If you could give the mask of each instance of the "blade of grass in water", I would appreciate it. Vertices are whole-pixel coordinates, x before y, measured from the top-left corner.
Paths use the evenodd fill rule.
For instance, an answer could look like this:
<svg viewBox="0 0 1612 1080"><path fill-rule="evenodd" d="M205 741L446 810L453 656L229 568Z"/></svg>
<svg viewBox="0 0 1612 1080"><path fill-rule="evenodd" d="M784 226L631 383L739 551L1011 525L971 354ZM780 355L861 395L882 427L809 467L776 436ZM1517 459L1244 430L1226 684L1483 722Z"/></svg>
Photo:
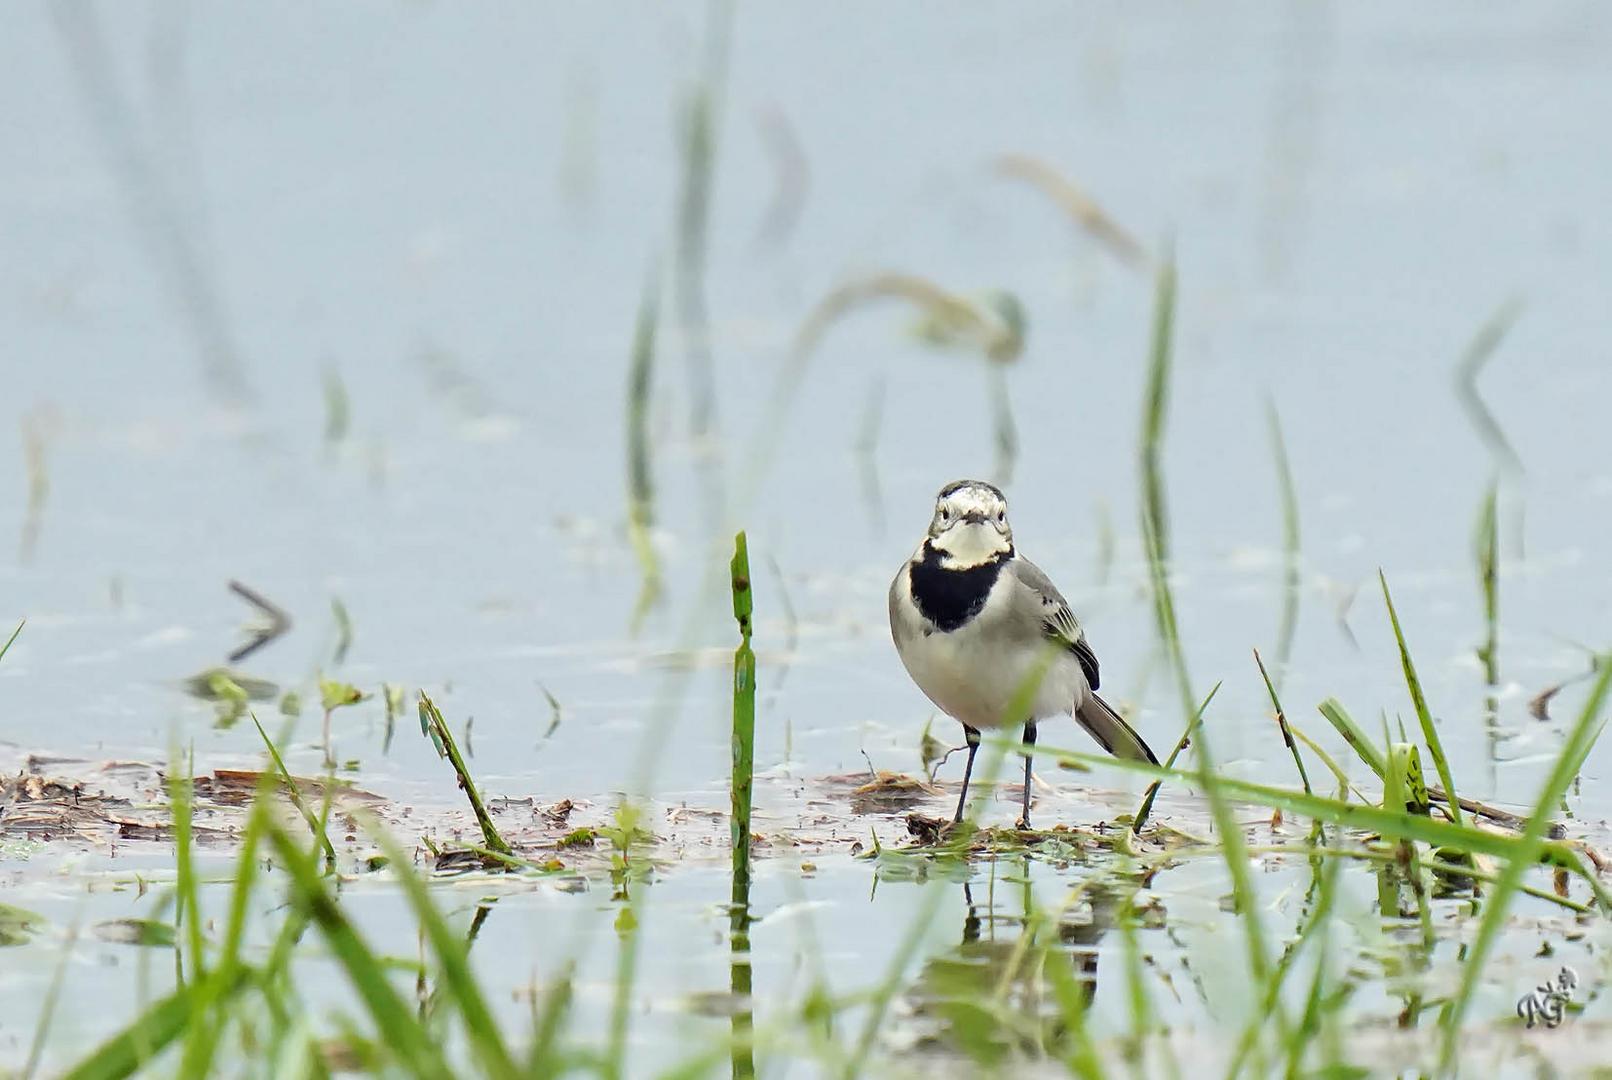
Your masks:
<svg viewBox="0 0 1612 1080"><path fill-rule="evenodd" d="M486 847L501 854L510 854L512 849L499 833L485 806L441 712L423 689L419 694L419 712L422 725L431 735L441 754L448 758L456 774L459 786L466 794L482 832Z"/></svg>
<svg viewBox="0 0 1612 1080"><path fill-rule="evenodd" d="M337 639L333 650L331 663L333 667L338 667L344 662L353 640L353 627L350 613L338 597L332 597L331 604L333 617L337 628Z"/></svg>
<svg viewBox="0 0 1612 1080"><path fill-rule="evenodd" d="M463 1019L470 1048L480 1065L480 1075L492 1077L512 1077L518 1074L516 1066L469 962L468 944L451 930L429 895L424 883L412 868L408 853L380 828L372 827L372 834L386 856L438 961L449 998Z"/></svg>
<svg viewBox="0 0 1612 1080"><path fill-rule="evenodd" d="M1279 687L1284 680L1290 663L1297 622L1301 588L1300 548L1301 538L1296 488L1287 452L1279 415L1273 400L1267 400L1267 410L1274 455L1277 469L1283 521L1284 561L1283 602L1276 657L1277 669L1276 683Z"/></svg>
<svg viewBox="0 0 1612 1080"><path fill-rule="evenodd" d="M50 478L47 453L52 425L46 422L46 414L36 409L22 417L23 454L28 490L18 549L18 561L23 564L31 563L40 536L43 515L50 488Z"/></svg>
<svg viewBox="0 0 1612 1080"><path fill-rule="evenodd" d="M18 1076L23 1080L30 1080L37 1075L38 1068L61 994L69 964L79 937L79 926L75 916L75 924L69 928L66 938L62 943L58 959L41 1003L39 1015L30 1044L26 1062Z"/></svg>
<svg viewBox="0 0 1612 1080"><path fill-rule="evenodd" d="M1412 842L1402 840L1399 845L1398 869L1402 872L1411 888L1417 904L1417 912L1422 933L1422 950L1417 958L1422 968L1426 967L1436 940L1428 897L1429 884ZM1396 767L1403 779L1402 786L1405 810L1418 816L1431 814L1431 806L1421 764L1419 749L1414 743L1394 743L1390 748L1391 768ZM1453 858L1470 861L1464 853L1451 852Z"/></svg>
<svg viewBox="0 0 1612 1080"><path fill-rule="evenodd" d="M1302 758L1290 729L1276 689L1273 684L1257 649L1254 649L1254 656L1275 711L1277 723L1285 745L1293 757L1304 789L1307 794L1313 791Z"/></svg>
<svg viewBox="0 0 1612 1080"><path fill-rule="evenodd" d="M179 754L175 751L169 772L168 785L172 814L175 851L176 899L176 935L182 934L190 964L189 980L193 985L204 975L203 934L200 913L197 881L193 858L192 833L194 789L192 780L193 756L185 758L186 768L181 772Z"/></svg>
<svg viewBox="0 0 1612 1080"><path fill-rule="evenodd" d="M228 914L217 966L201 986L195 1001L196 1022L189 1025L179 1075L184 1078L209 1076L227 1016L222 1005L247 969L240 956L249 906L259 870L259 850L268 822L269 798L274 786L275 775L264 769L259 776L255 796L250 808L232 881Z"/></svg>
<svg viewBox="0 0 1612 1080"><path fill-rule="evenodd" d="M756 689L756 660L751 644L753 597L746 534L740 531L735 538L735 550L729 567L733 613L742 637L734 656L732 734L732 768L730 790L731 813L730 823L733 879L748 883L750 876L750 825L752 812Z"/></svg>
<svg viewBox="0 0 1612 1080"><path fill-rule="evenodd" d="M1367 738L1340 702L1332 697L1320 704L1319 710L1380 780L1385 776L1386 768L1382 754ZM1461 809L1518 830L1522 828L1523 822L1520 817L1510 812L1465 796L1459 796L1457 801ZM1429 786L1427 790L1432 799L1442 802L1450 802L1450 797L1443 787ZM1294 727L1294 732L1318 755L1324 753L1318 745ZM1334 763L1331 770L1341 778L1342 774Z"/></svg>
<svg viewBox="0 0 1612 1080"><path fill-rule="evenodd" d="M636 626L658 597L662 587L660 565L651 540L651 530L654 520L654 484L650 453L649 414L653 391L653 373L658 315L656 275L652 273L645 287L638 311L632 347L627 389L627 517L629 538L638 561L642 581L631 625Z"/></svg>
<svg viewBox="0 0 1612 1080"><path fill-rule="evenodd" d="M157 1054L164 1050L186 1031L197 1009L196 1002L202 991L200 987L182 987L149 1007L133 1022L98 1046L94 1051L63 1074L60 1080L119 1080L142 1071ZM214 1000L225 1004L248 984L248 973L242 969Z"/></svg>
<svg viewBox="0 0 1612 1080"><path fill-rule="evenodd" d="M841 1073L843 1080L852 1080L865 1072L886 1013L901 985L905 970L919 950L939 909L944 886L941 882L934 882L925 889L918 908L891 957L884 978L871 995L862 1029Z"/></svg>
<svg viewBox="0 0 1612 1080"><path fill-rule="evenodd" d="M1222 684L1217 682L1196 710L1192 719L1183 730L1182 734L1164 762L1166 768L1172 767L1179 756L1189 744L1207 708L1217 694ZM1155 780L1147 789L1135 815L1132 829L1133 833L1139 833L1148 819L1155 799L1162 782Z"/></svg>
<svg viewBox="0 0 1612 1080"><path fill-rule="evenodd" d="M618 944L617 963L612 982L612 1004L607 1035L608 1042L602 1072L608 1080L619 1080L627 1074L625 1070L632 995L637 969L638 933L638 901L634 890L621 906L615 922Z"/></svg>
<svg viewBox="0 0 1612 1080"><path fill-rule="evenodd" d="M1441 1052L1442 1072L1452 1071L1464 1016L1476 991L1490 953L1504 927L1510 905L1521 883L1524 872L1551 846L1545 838L1551 812L1566 794L1605 727L1608 719L1603 710L1612 681L1612 657L1602 657L1600 675L1538 797L1524 833L1516 843L1517 855L1508 862L1498 882L1489 894L1487 908L1466 957L1462 981L1442 1020L1444 1027Z"/></svg>
<svg viewBox="0 0 1612 1080"><path fill-rule="evenodd" d="M1253 854L1300 854L1311 857L1326 857L1332 859L1351 859L1372 862L1397 861L1401 856L1397 850L1375 849L1368 847L1356 848L1324 847L1307 841L1301 844L1274 844L1251 846L1248 851ZM1426 870L1455 878L1465 877L1489 883L1497 882L1500 875L1463 863L1449 862L1431 854L1417 852L1414 857L1415 863ZM1522 885L1519 891L1544 902L1581 914L1594 912L1596 905L1563 897L1548 889ZM1198 854L1192 848L1180 847L1172 850L1170 858L1186 858Z"/></svg>
<svg viewBox="0 0 1612 1080"><path fill-rule="evenodd" d="M1348 803L1337 799L1222 776L1217 783L1225 794L1235 799L1378 834L1389 839L1411 839L1433 846L1512 860L1522 854L1521 837L1401 812L1397 814L1369 804ZM1168 779L1191 784L1200 781L1199 773L1037 744L1037 754L1092 769L1111 768L1159 779ZM1541 849L1547 862L1568 869L1585 880L1602 909L1612 914L1612 896L1571 845L1549 840ZM995 737L987 741L1002 749L1012 746L1005 738Z"/></svg>
<svg viewBox="0 0 1612 1080"><path fill-rule="evenodd" d="M351 427L351 416L350 397L338 369L333 363L327 363L323 371L323 382L325 413L325 424L324 439L328 453L347 438Z"/></svg>
<svg viewBox="0 0 1612 1080"><path fill-rule="evenodd" d="M302 798L298 786L286 766L274 743L269 738L253 712L251 717L266 747L278 775L286 786L288 795L296 808L304 819L325 852L327 870L333 870L336 862L336 853L318 818L311 812Z"/></svg>
<svg viewBox="0 0 1612 1080"><path fill-rule="evenodd" d="M558 1075L562 1072L556 1047L572 1003L575 965L574 961L569 961L552 981L543 996L543 1006L536 1018L533 1041L527 1060L526 1074L533 1077Z"/></svg>
<svg viewBox="0 0 1612 1080"><path fill-rule="evenodd" d="M1270 978L1270 961L1266 946L1259 900L1249 870L1244 837L1225 796L1212 751L1208 725L1196 722L1202 712L1196 708L1168 576L1169 558L1167 503L1163 474L1162 455L1168 410L1176 282L1173 257L1164 259L1158 274L1148 380L1144 401L1139 476L1141 489L1142 527L1158 631L1176 677L1184 717L1190 730L1196 723L1197 783L1206 793L1216 828L1220 834L1225 864L1243 926L1249 971L1256 988L1265 988ZM1286 1013L1278 1001L1272 1013L1276 1028L1286 1035Z"/></svg>
<svg viewBox="0 0 1612 1080"><path fill-rule="evenodd" d="M1139 460L1143 536L1150 555L1160 563L1167 563L1169 555L1168 523L1161 461L1168 404L1176 282L1174 262L1172 257L1161 264L1155 284L1155 304L1150 346L1147 382L1144 394Z"/></svg>
<svg viewBox="0 0 1612 1080"><path fill-rule="evenodd" d="M1197 764L1196 780L1207 796L1213 821L1220 838L1225 865L1232 884L1235 908L1243 924L1249 971L1256 992L1270 984L1271 972L1259 897L1252 878L1244 833L1233 812L1212 754L1208 725L1201 724L1196 739ZM1277 1031L1285 1037L1288 1029L1286 1012L1278 999L1270 1013Z"/></svg>
<svg viewBox="0 0 1612 1080"><path fill-rule="evenodd" d="M1396 613L1384 574L1380 570L1379 577L1399 651L1405 679L1430 753L1448 799L1447 804L1455 824L1462 824L1461 808L1453 782L1453 777L1436 728L1428 706Z"/></svg>
<svg viewBox="0 0 1612 1080"><path fill-rule="evenodd" d="M1265 990L1263 998L1251 1022L1244 1027L1227 1076L1236 1078L1242 1071L1243 1063L1254 1047L1266 1019L1276 1005L1282 987L1301 953L1324 926L1330 915L1340 859L1323 860L1318 875L1317 898L1296 940L1279 961ZM1302 1051L1305 1022L1301 1020L1300 1025L1288 1033L1283 1048L1290 1062Z"/></svg>
<svg viewBox="0 0 1612 1080"><path fill-rule="evenodd" d="M1512 472L1522 472L1521 459L1506 438L1500 425L1485 403L1478 389L1477 379L1521 314L1522 306L1520 300L1513 298L1504 303L1480 329L1463 354L1456 371L1455 380L1456 393L1477 433L1501 467Z"/></svg>
<svg viewBox="0 0 1612 1080"><path fill-rule="evenodd" d="M1328 698L1320 704L1319 709L1321 713L1379 779L1385 776L1386 766L1381 753L1365 735L1340 702L1334 698Z"/></svg>
<svg viewBox="0 0 1612 1080"><path fill-rule="evenodd" d="M1162 467L1162 450L1166 424L1172 352L1176 275L1173 257L1166 257L1156 275L1155 302L1149 350L1148 376L1144 396L1139 453L1139 475L1142 538L1147 562L1157 631L1177 680L1186 727L1170 757L1171 762L1190 743L1209 699L1196 710L1168 578L1169 564L1168 518ZM1158 791L1155 784L1145 795L1133 828L1140 831Z"/></svg>
<svg viewBox="0 0 1612 1080"><path fill-rule="evenodd" d="M1499 683L1498 660L1498 566L1497 483L1491 482L1480 509L1475 538L1475 550L1480 587L1482 592L1485 627L1485 639L1476 654L1484 667L1486 686L1492 691Z"/></svg>
<svg viewBox="0 0 1612 1080"><path fill-rule="evenodd" d="M735 537L735 551L729 566L733 613L740 633L740 642L735 651L733 673L731 807L730 990L736 1006L731 1019L731 1069L734 1080L755 1076L753 1039L752 978L749 935L756 683L756 659L751 643L754 603L746 534L741 531Z"/></svg>
<svg viewBox="0 0 1612 1080"><path fill-rule="evenodd" d="M682 176L676 216L677 254L674 285L686 349L691 398L691 432L697 439L716 433L716 393L705 288L710 210L719 128L725 97L729 41L735 6L733 0L709 0L703 69L700 80L683 101L681 121Z"/></svg>
<svg viewBox="0 0 1612 1080"><path fill-rule="evenodd" d="M290 879L293 902L322 934L335 962L343 971L367 1009L381 1040L400 1069L411 1076L448 1079L453 1075L434 1040L393 985L379 957L350 922L335 899L328 892L312 860L280 825L270 822L266 836Z"/></svg>
<svg viewBox="0 0 1612 1080"><path fill-rule="evenodd" d="M1497 503L1498 499L1498 481L1491 481L1479 513L1474 546L1483 606L1485 634L1483 643L1477 648L1477 656L1485 671L1485 725L1491 786L1497 781L1499 728L1497 688L1499 683L1498 580L1499 548Z"/></svg>
<svg viewBox="0 0 1612 1080"><path fill-rule="evenodd" d="M1146 1038L1158 1028L1155 1011L1145 975L1145 961L1137 935L1137 919L1134 905L1135 893L1125 896L1116 921L1120 935L1124 962L1126 998L1130 1022L1128 1055L1134 1064L1142 1064Z"/></svg>
<svg viewBox="0 0 1612 1080"><path fill-rule="evenodd" d="M1290 721L1288 726L1293 735L1310 749L1334 777L1338 784L1338 801L1346 801L1351 787L1346 773L1325 749L1295 724Z"/></svg>
<svg viewBox="0 0 1612 1080"><path fill-rule="evenodd" d="M1085 1080L1102 1080L1104 1075L1099 1057L1087 1027L1088 1007L1081 988L1067 964L1058 962L1055 954L1043 969L1060 1011L1068 1027L1068 1045L1064 1051L1063 1063L1070 1073Z"/></svg>
<svg viewBox="0 0 1612 1080"><path fill-rule="evenodd" d="M20 634L26 622L25 618L24 620L20 621L15 629L3 645L0 645L0 660L4 657Z"/></svg>
<svg viewBox="0 0 1612 1080"><path fill-rule="evenodd" d="M1166 423L1174 314L1175 274L1173 258L1167 258L1161 265L1157 275L1147 383L1144 397L1139 454L1139 474L1142 534L1158 635L1170 660L1180 695L1186 727L1171 759L1189 742L1202 711L1193 709L1193 697L1168 578L1169 554L1166 499L1162 471L1162 448ZM1150 809L1155 790L1150 790L1144 800L1143 809ZM1139 812L1137 830L1146 816Z"/></svg>
<svg viewBox="0 0 1612 1080"><path fill-rule="evenodd" d="M1081 228L1113 256L1134 270L1144 270L1149 259L1141 244L1121 226L1093 199L1074 183L1047 163L1024 154L1007 154L995 159L996 170L1001 176L1025 182L1039 190L1062 210Z"/></svg>

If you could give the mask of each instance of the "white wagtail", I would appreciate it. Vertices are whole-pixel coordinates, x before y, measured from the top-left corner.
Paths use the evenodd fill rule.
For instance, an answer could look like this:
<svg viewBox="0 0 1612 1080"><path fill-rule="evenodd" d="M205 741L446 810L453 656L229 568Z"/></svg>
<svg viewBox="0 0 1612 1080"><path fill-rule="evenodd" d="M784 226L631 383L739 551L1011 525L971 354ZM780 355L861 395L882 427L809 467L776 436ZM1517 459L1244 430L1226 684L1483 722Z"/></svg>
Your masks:
<svg viewBox="0 0 1612 1080"><path fill-rule="evenodd" d="M896 576L889 593L889 615L895 646L910 676L936 706L963 724L969 752L954 822L961 822L981 729L1023 725L1025 780L1020 828L1029 828L1033 749L1038 721L1070 715L1113 756L1158 764L1147 744L1095 693L1099 684L1098 662L1067 602L1040 568L1016 553L1002 492L992 484L961 479L940 490L926 538Z"/></svg>

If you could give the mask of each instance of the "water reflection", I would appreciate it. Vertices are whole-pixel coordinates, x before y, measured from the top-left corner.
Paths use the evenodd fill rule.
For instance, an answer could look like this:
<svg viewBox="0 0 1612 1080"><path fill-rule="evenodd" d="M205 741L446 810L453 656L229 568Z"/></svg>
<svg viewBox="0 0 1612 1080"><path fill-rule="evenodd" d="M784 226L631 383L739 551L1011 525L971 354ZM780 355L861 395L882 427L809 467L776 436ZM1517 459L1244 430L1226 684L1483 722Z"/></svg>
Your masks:
<svg viewBox="0 0 1612 1080"><path fill-rule="evenodd" d="M1061 1054L1072 1036L1071 1012L1088 1010L1096 995L1100 941L1115 924L1121 897L1106 886L1078 886L1062 910L1037 910L1027 882L1017 912L1007 913L993 896L982 909L975 901L973 885L964 882L965 915L958 944L926 962L902 998L892 1040L907 1049L950 1056L961 1054L983 1064L995 1064L1014 1056L1039 1057Z"/></svg>
<svg viewBox="0 0 1612 1080"><path fill-rule="evenodd" d="M742 874L737 867L731 877L732 891L730 907L730 991L734 1004L730 1023L731 1049L731 1070L734 1080L747 1080L755 1075L753 1040L754 1013L752 991L752 969L750 951L750 896L751 880L747 869Z"/></svg>

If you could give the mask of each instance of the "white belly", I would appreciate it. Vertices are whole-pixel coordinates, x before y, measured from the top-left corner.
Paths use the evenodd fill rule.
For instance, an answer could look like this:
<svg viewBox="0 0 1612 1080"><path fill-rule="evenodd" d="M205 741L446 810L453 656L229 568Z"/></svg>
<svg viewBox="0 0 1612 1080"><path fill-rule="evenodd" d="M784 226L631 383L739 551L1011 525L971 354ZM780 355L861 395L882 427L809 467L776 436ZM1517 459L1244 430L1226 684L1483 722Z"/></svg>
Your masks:
<svg viewBox="0 0 1612 1080"><path fill-rule="evenodd" d="M990 631L989 610L954 632L915 633L897 649L914 682L939 709L966 725L977 729L1016 727L1031 719L1038 720L1069 715L1082 703L1088 688L1077 658L1064 649L1032 639L1006 640ZM1030 693L1029 709L1016 708Z"/></svg>

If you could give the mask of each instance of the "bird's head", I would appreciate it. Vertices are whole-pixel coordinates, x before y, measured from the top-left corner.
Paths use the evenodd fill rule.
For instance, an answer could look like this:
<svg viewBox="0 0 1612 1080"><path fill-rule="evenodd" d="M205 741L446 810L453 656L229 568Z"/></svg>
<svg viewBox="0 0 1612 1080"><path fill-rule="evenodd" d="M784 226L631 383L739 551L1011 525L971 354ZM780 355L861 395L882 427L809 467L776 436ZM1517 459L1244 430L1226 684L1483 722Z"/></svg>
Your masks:
<svg viewBox="0 0 1612 1080"><path fill-rule="evenodd" d="M928 532L928 545L942 554L944 565L956 568L965 568L988 562L1013 551L1012 532L1006 516L1007 506L1003 493L993 485L981 481L961 480L947 485L938 493L934 514Z"/></svg>

